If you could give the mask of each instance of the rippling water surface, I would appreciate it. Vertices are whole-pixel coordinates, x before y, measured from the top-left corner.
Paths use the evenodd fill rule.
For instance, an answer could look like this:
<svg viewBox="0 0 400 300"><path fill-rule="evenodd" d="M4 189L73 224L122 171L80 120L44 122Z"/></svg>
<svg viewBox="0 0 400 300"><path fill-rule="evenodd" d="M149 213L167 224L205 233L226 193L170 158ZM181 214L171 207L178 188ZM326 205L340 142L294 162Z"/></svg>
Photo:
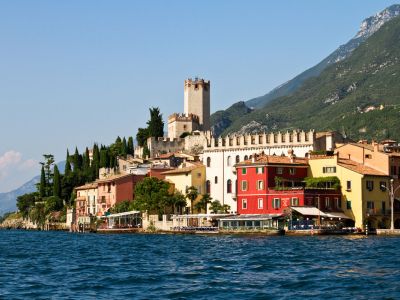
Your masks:
<svg viewBox="0 0 400 300"><path fill-rule="evenodd" d="M238 236L158 235L131 234L126 235L76 234L57 232L0 231L0 298L18 298L121 299L177 298L184 299L264 299L277 298L281 299L316 298L400 299L400 238L374 237L260 237Z"/></svg>

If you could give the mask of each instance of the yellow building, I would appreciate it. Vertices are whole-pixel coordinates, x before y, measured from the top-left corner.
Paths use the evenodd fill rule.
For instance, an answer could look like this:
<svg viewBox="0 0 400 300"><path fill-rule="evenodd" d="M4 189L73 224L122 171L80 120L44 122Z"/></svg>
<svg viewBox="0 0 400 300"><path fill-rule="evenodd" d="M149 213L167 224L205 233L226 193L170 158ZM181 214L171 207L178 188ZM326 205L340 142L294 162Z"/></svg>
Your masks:
<svg viewBox="0 0 400 300"><path fill-rule="evenodd" d="M332 156L312 155L309 160L309 177L320 177L337 176L341 183L342 201L341 206L345 214L354 220L356 227L364 229L366 224L371 228L388 228L390 221L390 201L388 191L381 186L389 187L389 177L382 172L349 159L341 158L337 155Z"/></svg>
<svg viewBox="0 0 400 300"><path fill-rule="evenodd" d="M200 163L186 163L181 165L181 167L174 170L164 172L161 174L165 175L165 180L170 182L174 184L176 190L180 192L185 196L189 187L194 186L197 190L199 195L194 202L196 202L200 199L202 195L206 193L205 185L206 177L206 169L204 165ZM192 212L191 204L189 200L187 200L187 205Z"/></svg>

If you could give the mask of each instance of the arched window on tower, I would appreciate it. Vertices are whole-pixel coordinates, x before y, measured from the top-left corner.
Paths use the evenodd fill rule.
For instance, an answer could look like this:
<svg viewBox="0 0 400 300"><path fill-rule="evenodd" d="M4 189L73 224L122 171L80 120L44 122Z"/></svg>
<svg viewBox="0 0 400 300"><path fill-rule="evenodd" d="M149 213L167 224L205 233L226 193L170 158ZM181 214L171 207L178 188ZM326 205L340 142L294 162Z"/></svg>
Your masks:
<svg viewBox="0 0 400 300"><path fill-rule="evenodd" d="M207 157L207 167L210 167L211 165L211 158L209 157Z"/></svg>
<svg viewBox="0 0 400 300"><path fill-rule="evenodd" d="M218 182L218 178L219 177L215 176L215 181L214 179L216 185Z"/></svg>
<svg viewBox="0 0 400 300"><path fill-rule="evenodd" d="M207 180L206 183L206 193L209 194L211 193L211 187L210 180Z"/></svg>
<svg viewBox="0 0 400 300"><path fill-rule="evenodd" d="M232 193L232 182L229 178L227 181L227 193Z"/></svg>
<svg viewBox="0 0 400 300"><path fill-rule="evenodd" d="M244 157L245 162L247 159L248 161L248 156L246 154Z"/></svg>
<svg viewBox="0 0 400 300"><path fill-rule="evenodd" d="M227 159L227 166L231 166L231 156L228 156Z"/></svg>
<svg viewBox="0 0 400 300"><path fill-rule="evenodd" d="M236 157L236 163L239 163L240 161L240 157L238 154Z"/></svg>

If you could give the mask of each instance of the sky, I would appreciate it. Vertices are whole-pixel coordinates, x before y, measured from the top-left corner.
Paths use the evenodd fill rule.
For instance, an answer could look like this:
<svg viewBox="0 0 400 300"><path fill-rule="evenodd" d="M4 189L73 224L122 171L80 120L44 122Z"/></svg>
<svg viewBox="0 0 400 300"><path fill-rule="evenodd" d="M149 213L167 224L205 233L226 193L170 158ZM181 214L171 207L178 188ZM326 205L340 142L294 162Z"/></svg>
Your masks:
<svg viewBox="0 0 400 300"><path fill-rule="evenodd" d="M224 109L236 102L260 96L316 64L355 35L362 20L397 2L381 0L295 0L263 1L208 0L198 1L122 1L85 0L60 1L0 0L0 192L6 192L18 187L39 173L39 163L44 153L54 154L57 161L64 160L67 147L72 153L77 146L80 151L96 142L108 145L118 136L135 136L138 127L144 127L149 117L149 107L159 107L165 119L174 112L183 112L183 83L186 78L202 77L211 81L211 112Z"/></svg>

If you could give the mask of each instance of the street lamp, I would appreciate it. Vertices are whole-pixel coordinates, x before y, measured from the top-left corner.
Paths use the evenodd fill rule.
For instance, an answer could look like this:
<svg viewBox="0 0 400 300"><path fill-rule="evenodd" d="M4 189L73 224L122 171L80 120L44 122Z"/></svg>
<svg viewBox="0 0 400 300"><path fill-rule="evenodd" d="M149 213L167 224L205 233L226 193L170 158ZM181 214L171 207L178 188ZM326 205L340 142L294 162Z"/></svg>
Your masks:
<svg viewBox="0 0 400 300"><path fill-rule="evenodd" d="M391 225L390 230L393 231L394 229L394 196L396 192L400 187L400 184L396 189L392 189L395 187L393 187L394 179L390 179L390 191L386 186L382 185L380 186L385 189L385 190L389 192L391 204Z"/></svg>

